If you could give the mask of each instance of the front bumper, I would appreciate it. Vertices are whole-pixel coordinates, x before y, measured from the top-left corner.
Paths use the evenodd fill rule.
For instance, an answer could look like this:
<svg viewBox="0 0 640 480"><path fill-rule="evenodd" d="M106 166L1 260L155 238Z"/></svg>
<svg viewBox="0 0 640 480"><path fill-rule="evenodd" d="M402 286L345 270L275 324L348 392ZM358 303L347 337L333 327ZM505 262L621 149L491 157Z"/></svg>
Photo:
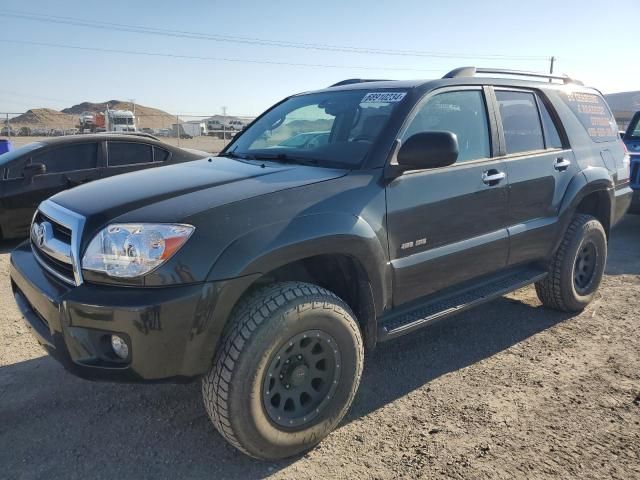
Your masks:
<svg viewBox="0 0 640 480"><path fill-rule="evenodd" d="M25 242L12 252L10 270L12 289L19 308L39 343L69 371L81 377L96 380L125 381L187 381L208 371L224 324L233 304L252 279L247 277L230 281L155 288L104 286L85 283L77 287L71 287L61 282L42 269L35 259L29 243ZM110 349L110 335L116 333L129 342L129 358L120 361Z"/></svg>

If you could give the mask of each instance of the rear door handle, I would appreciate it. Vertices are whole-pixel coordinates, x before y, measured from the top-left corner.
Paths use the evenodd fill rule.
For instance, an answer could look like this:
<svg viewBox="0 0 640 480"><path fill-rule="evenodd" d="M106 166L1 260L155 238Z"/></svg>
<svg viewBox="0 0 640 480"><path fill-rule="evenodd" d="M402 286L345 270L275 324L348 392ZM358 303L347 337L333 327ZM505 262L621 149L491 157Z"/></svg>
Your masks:
<svg viewBox="0 0 640 480"><path fill-rule="evenodd" d="M555 163L554 166L555 170L562 172L563 171L567 170L571 163L570 161L561 157L562 158L557 158Z"/></svg>
<svg viewBox="0 0 640 480"><path fill-rule="evenodd" d="M482 181L487 185L491 186L496 185L506 178L506 174L494 169L490 169L492 170L485 171L482 176Z"/></svg>

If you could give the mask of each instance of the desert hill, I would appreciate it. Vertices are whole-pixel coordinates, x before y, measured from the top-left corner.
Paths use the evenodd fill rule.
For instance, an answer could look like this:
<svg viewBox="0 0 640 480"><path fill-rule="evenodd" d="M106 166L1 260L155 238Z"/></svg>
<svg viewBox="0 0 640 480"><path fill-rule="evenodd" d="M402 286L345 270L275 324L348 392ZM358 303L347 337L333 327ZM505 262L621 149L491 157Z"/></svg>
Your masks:
<svg viewBox="0 0 640 480"><path fill-rule="evenodd" d="M97 103L88 102L84 102L62 110L62 113L79 115L86 111L95 112L103 112L108 108L115 110L135 110L137 128L148 128L157 129L169 127L176 122L176 116L168 113L162 110L137 104L132 104L131 102L118 100L109 100L109 101Z"/></svg>
<svg viewBox="0 0 640 480"><path fill-rule="evenodd" d="M12 128L18 129L22 127L58 129L68 129L77 126L80 113L85 111L96 112L104 112L108 105L110 109L132 110L132 103L116 100L98 103L84 102L59 111L53 109L41 108L32 109L23 114L11 119ZM154 129L167 128L177 121L175 116L159 109L136 104L135 108L136 122L138 128L150 128Z"/></svg>
<svg viewBox="0 0 640 480"><path fill-rule="evenodd" d="M78 116L69 115L53 109L45 108L36 108L27 111L27 112L11 119L11 124L12 128L17 129L24 127L35 128L37 127L57 129L64 129L73 128L78 122Z"/></svg>

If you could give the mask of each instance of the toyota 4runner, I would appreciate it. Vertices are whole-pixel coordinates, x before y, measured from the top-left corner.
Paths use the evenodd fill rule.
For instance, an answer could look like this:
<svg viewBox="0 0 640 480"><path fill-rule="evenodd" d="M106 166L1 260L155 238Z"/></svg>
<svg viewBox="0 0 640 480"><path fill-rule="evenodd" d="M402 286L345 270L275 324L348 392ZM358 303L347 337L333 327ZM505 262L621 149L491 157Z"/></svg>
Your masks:
<svg viewBox="0 0 640 480"><path fill-rule="evenodd" d="M201 377L205 408L219 432L238 449L256 458L275 459L294 455L315 445L340 422L353 400L363 370L364 350L532 283L543 306L578 313L594 298L605 268L608 234L630 205L629 160L610 111L599 92L567 77L465 67L432 81L382 81L348 80L323 90L291 96L258 117L218 157L105 179L61 193L42 203L33 220L30 239L12 252L10 276L16 302L39 342L70 371L84 378L118 381L184 381ZM287 142L306 131L326 136L322 142Z"/></svg>

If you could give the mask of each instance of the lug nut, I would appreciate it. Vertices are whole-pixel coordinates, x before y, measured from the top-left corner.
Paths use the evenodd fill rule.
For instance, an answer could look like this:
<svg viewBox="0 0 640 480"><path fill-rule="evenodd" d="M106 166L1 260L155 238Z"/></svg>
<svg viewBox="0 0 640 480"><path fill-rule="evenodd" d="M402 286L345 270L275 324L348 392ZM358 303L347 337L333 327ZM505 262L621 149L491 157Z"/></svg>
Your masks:
<svg viewBox="0 0 640 480"><path fill-rule="evenodd" d="M302 355L298 355L297 358L298 360L302 360L303 356L302 358Z"/></svg>
<svg viewBox="0 0 640 480"><path fill-rule="evenodd" d="M290 384L286 384L285 387L286 389L290 389Z"/></svg>

